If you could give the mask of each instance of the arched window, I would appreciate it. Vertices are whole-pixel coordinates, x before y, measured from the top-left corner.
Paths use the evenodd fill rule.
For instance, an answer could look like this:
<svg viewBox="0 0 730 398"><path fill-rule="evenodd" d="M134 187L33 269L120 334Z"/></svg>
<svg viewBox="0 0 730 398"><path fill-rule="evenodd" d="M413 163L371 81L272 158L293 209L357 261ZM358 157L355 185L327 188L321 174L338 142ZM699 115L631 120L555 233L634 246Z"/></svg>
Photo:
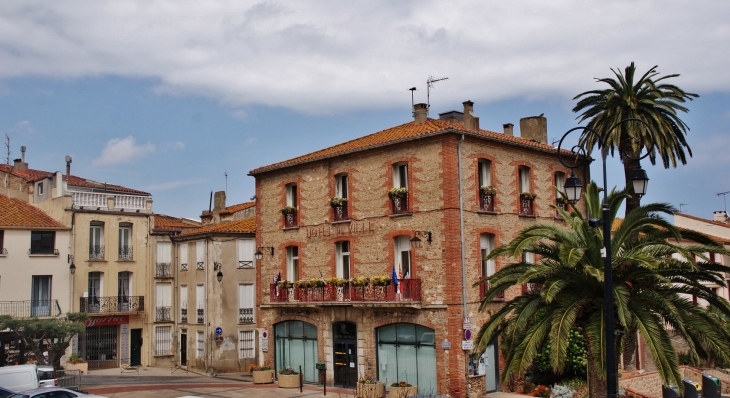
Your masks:
<svg viewBox="0 0 730 398"><path fill-rule="evenodd" d="M566 205L563 199L561 192L564 192L565 173L561 172L556 172L554 176L554 186L557 188L555 192L555 204L564 210L566 209ZM556 216L560 217L559 215L556 211Z"/></svg>
<svg viewBox="0 0 730 398"><path fill-rule="evenodd" d="M315 366L318 357L317 334L317 329L314 325L300 321L288 321L279 323L274 326L275 332L275 369L282 369L288 367L292 367L298 372L300 365L303 373L303 378L305 382L317 382L317 373Z"/></svg>
<svg viewBox="0 0 730 398"><path fill-rule="evenodd" d="M394 266L399 278L404 279L410 278L413 276L413 272L411 260L411 252L410 237L407 235L401 235L394 238Z"/></svg>
<svg viewBox="0 0 730 398"><path fill-rule="evenodd" d="M300 276L299 263L299 251L297 246L287 246L286 251L287 272L286 279L293 282L299 280Z"/></svg>
<svg viewBox="0 0 730 398"><path fill-rule="evenodd" d="M400 323L383 326L377 329L377 380L400 381L405 381L413 385L417 385L420 393L432 393L437 390L436 379L436 363L435 330L427 327L408 323Z"/></svg>
<svg viewBox="0 0 730 398"><path fill-rule="evenodd" d="M342 241L335 244L336 275L338 278L349 279L351 274L350 269L350 241Z"/></svg>

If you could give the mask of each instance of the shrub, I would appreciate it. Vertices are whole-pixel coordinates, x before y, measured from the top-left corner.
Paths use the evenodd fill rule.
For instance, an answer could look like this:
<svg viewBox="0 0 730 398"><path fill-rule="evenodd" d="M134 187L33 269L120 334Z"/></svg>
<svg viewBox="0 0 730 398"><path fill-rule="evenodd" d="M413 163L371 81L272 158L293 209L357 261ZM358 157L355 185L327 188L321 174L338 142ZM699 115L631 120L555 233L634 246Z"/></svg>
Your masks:
<svg viewBox="0 0 730 398"><path fill-rule="evenodd" d="M278 373L281 375L296 375L300 374L291 367L285 367L287 368L279 369Z"/></svg>
<svg viewBox="0 0 730 398"><path fill-rule="evenodd" d="M572 398L574 394L574 390L571 388L566 386L562 386L558 384L554 384L551 390L550 398Z"/></svg>
<svg viewBox="0 0 730 398"><path fill-rule="evenodd" d="M401 382L398 382L391 384L391 387L412 387L412 385L404 381L399 381Z"/></svg>
<svg viewBox="0 0 730 398"><path fill-rule="evenodd" d="M250 364L249 367L249 372L258 371L264 371L271 370L271 367L266 365L259 366L254 364Z"/></svg>

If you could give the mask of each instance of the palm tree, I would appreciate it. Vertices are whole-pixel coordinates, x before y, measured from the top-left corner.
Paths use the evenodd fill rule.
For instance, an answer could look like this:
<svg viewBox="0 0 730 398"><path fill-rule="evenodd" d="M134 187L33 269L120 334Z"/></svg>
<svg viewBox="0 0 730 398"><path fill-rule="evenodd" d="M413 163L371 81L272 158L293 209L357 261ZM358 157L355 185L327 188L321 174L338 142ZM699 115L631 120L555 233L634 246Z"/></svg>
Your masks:
<svg viewBox="0 0 730 398"><path fill-rule="evenodd" d="M623 163L627 188L631 186L630 177L633 171L639 168L639 161L634 159L640 152L642 147L649 148L653 140L655 147L650 156L651 163L655 164L657 152L661 158L665 168L676 167L678 161L686 165L687 155L693 156L685 137L689 127L677 116L678 112L689 112L682 104L700 95L686 92L674 85L665 83L666 80L680 75L674 74L659 77L656 65L635 81L636 70L633 61L622 74L617 70L611 69L616 78L595 79L599 82L608 84L609 88L584 92L574 97L574 100L580 99L572 112L583 112L578 116L579 122L588 121L587 126L602 135L605 145L612 155L617 149ZM591 135L584 135L580 143L586 148L591 150L598 145L596 137ZM637 118L647 123L653 131L652 139L644 125L638 122L626 122L611 130L618 122L628 118ZM626 214L640 205L640 198L632 193L632 197L626 201ZM631 140L634 136L639 140Z"/></svg>
<svg viewBox="0 0 730 398"><path fill-rule="evenodd" d="M570 229L554 224L535 224L524 229L513 240L490 253L489 259L501 256L520 258L524 252L534 253L539 260L534 264L517 260L477 284L488 283L490 288L481 306L482 312L496 296L515 285L540 286L510 300L482 326L477 336L477 346L484 349L497 335L510 342L512 349L507 353L502 378L506 381L511 374L523 374L546 341L550 341L550 359L554 372L560 374L564 368L571 327L578 327L587 343L588 377L592 397L606 396L605 368L604 292L603 287L602 229L590 227L587 220L573 207L570 212L557 208ZM730 267L709 263L706 252L728 254L722 246L696 232L678 229L656 214L671 214L674 209L666 204L649 204L633 210L615 230L612 237L613 293L617 329L636 328L646 342L663 381L682 387L677 357L670 341L670 332L687 342L692 357L705 359L711 354L723 359L730 357L730 334L717 319L687 297L697 296L724 314L730 314L730 303L715 294L706 284L725 285L721 273L730 271ZM596 183L590 183L585 194L589 217L601 218L601 203ZM613 190L608 198L612 226L620 206L630 194ZM693 240L694 245L679 245L682 240Z"/></svg>

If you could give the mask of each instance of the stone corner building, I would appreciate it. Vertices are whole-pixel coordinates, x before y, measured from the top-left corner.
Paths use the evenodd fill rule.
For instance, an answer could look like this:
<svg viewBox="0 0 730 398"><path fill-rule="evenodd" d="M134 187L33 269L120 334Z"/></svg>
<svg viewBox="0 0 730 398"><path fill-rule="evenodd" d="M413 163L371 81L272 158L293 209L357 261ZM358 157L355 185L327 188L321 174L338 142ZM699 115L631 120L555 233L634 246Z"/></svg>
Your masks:
<svg viewBox="0 0 730 398"><path fill-rule="evenodd" d="M466 317L478 328L487 318L477 310L484 292L471 284L499 268L501 264L481 260L490 250L514 237L521 228L536 222L557 222L555 185L561 186L568 170L557 160L555 148L546 144L547 124L544 117L525 118L521 121L522 138L512 136L512 124L506 124L504 134L481 130L470 101L466 101L463 112L453 111L440 114L440 119L428 119L425 104L414 105L414 121L289 160L251 170L256 180L257 251L263 255L257 268L258 328L269 337L262 341L263 362L276 368L301 366L305 382L318 382L317 362L325 363L328 383L353 389L358 378L369 376L389 384L401 380L418 386L420 392L466 396L468 351L461 350ZM498 389L498 349L493 343L482 358L475 358L475 371L486 375L486 390ZM318 281L329 278L388 277L396 274L400 285L368 286L316 286ZM280 273L282 282L308 280L308 286L279 287L273 283ZM520 199L521 192L536 193L536 200ZM521 294L517 287L506 295ZM494 186L496 192L479 189ZM588 169L578 171L587 178ZM331 198L347 199L339 204Z"/></svg>

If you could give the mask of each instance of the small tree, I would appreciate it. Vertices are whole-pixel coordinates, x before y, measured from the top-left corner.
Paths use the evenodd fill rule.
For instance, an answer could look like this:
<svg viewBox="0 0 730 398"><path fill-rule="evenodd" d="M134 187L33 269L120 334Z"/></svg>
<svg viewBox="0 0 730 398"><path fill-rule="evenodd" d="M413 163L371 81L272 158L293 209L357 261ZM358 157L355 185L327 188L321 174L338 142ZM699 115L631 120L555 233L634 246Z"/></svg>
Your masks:
<svg viewBox="0 0 730 398"><path fill-rule="evenodd" d="M65 317L44 319L32 318L15 318L5 315L0 316L0 330L9 330L18 340L22 340L25 345L33 354L37 363L45 363L43 352L44 345L48 352L50 364L56 367L60 367L60 360L73 337L78 334L84 332L85 326L83 322L89 317L87 313L67 313Z"/></svg>

